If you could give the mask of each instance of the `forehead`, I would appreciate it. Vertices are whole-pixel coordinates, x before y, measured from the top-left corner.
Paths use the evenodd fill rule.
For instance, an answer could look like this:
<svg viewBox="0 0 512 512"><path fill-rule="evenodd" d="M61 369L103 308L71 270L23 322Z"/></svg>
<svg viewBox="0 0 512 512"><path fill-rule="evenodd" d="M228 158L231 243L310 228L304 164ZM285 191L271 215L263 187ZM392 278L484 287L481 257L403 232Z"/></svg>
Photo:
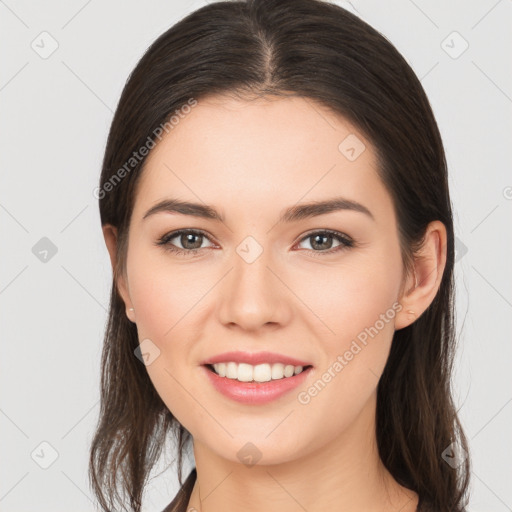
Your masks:
<svg viewBox="0 0 512 512"><path fill-rule="evenodd" d="M200 101L188 113L180 116L179 120L148 155L138 187L134 213L140 217L147 208L168 196L215 205L222 211L229 212L229 205L240 205L249 214L263 210L272 210L276 217L283 207L299 202L313 201L336 196L343 196L365 204L377 215L390 214L391 200L377 174L376 156L370 142L344 118L309 98L293 97L260 98L250 101L218 96L214 96Z"/></svg>

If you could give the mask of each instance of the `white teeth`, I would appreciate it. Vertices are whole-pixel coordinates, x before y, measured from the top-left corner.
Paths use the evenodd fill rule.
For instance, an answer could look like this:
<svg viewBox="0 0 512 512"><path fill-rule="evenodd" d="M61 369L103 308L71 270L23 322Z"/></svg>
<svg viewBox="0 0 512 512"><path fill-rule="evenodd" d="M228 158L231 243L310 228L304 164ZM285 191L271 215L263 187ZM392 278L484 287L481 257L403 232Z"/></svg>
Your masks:
<svg viewBox="0 0 512 512"><path fill-rule="evenodd" d="M213 365L215 370L219 376L224 377L226 376L226 364L224 363L221 363Z"/></svg>
<svg viewBox="0 0 512 512"><path fill-rule="evenodd" d="M226 375L225 375L227 378L236 379L238 378L238 365L233 362L229 362L231 363L227 363L226 368Z"/></svg>
<svg viewBox="0 0 512 512"><path fill-rule="evenodd" d="M283 378L284 374L284 365L280 363L277 363L272 365L271 374L271 378L274 379L278 379Z"/></svg>
<svg viewBox="0 0 512 512"><path fill-rule="evenodd" d="M268 364L261 364L253 367L253 369L250 365L246 365L252 370L252 379L257 382L264 382L272 380L271 370L271 366Z"/></svg>
<svg viewBox="0 0 512 512"><path fill-rule="evenodd" d="M253 380L253 367L250 365L244 363L240 363L239 365L238 363L238 380L244 382L249 382Z"/></svg>
<svg viewBox="0 0 512 512"><path fill-rule="evenodd" d="M267 382L271 380L277 380L290 377L300 374L303 370L303 366L284 365L281 363L270 364L266 363L253 366L249 364L243 363L238 364L234 362L228 362L226 363L219 363L213 364L213 368L218 375L242 382L249 382L253 381L260 382Z"/></svg>

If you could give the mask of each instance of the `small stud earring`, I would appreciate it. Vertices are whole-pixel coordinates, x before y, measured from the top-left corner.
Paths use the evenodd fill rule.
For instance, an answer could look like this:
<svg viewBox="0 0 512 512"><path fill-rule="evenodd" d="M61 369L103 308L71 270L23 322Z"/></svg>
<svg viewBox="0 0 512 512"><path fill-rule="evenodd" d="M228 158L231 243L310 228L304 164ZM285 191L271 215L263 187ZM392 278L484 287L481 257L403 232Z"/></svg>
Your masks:
<svg viewBox="0 0 512 512"><path fill-rule="evenodd" d="M132 321L132 317L131 319L130 316L128 312L134 312L134 308L128 308L127 315L128 319L133 323L135 323L133 319Z"/></svg>

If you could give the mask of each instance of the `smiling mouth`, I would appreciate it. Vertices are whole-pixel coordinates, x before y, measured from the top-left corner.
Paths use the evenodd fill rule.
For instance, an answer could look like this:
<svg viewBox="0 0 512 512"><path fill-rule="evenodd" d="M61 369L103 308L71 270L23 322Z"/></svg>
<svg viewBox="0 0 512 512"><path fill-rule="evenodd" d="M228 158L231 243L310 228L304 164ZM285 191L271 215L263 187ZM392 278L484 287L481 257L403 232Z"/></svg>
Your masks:
<svg viewBox="0 0 512 512"><path fill-rule="evenodd" d="M285 365L281 363L270 364L266 363L257 365L251 365L244 363L226 362L228 363L205 364L204 366L213 373L220 377L245 383L264 383L272 381L289 379L310 369L313 365L301 366Z"/></svg>

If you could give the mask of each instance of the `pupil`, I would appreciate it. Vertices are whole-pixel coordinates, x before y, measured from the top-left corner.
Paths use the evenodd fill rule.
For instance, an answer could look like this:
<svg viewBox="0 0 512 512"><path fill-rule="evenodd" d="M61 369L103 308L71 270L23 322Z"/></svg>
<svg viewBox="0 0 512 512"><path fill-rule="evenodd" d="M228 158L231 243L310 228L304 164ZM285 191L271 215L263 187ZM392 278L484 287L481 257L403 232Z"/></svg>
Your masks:
<svg viewBox="0 0 512 512"><path fill-rule="evenodd" d="M327 239L331 238L331 235L321 236L323 235L316 235L313 237L314 239L313 247L318 246L315 248L321 248L319 249L326 248L330 248L328 247L323 247L321 246L326 244L322 244L320 241L317 245L317 240Z"/></svg>
<svg viewBox="0 0 512 512"><path fill-rule="evenodd" d="M196 237L198 238L202 235L198 235L193 233L189 233L189 234L182 235L182 245L187 248L192 249L198 248L201 246L201 242L197 243L197 240L195 245L194 247L193 238ZM188 243L192 243L193 247L191 247L187 246L187 242ZM185 240L185 243L183 243L183 240Z"/></svg>

